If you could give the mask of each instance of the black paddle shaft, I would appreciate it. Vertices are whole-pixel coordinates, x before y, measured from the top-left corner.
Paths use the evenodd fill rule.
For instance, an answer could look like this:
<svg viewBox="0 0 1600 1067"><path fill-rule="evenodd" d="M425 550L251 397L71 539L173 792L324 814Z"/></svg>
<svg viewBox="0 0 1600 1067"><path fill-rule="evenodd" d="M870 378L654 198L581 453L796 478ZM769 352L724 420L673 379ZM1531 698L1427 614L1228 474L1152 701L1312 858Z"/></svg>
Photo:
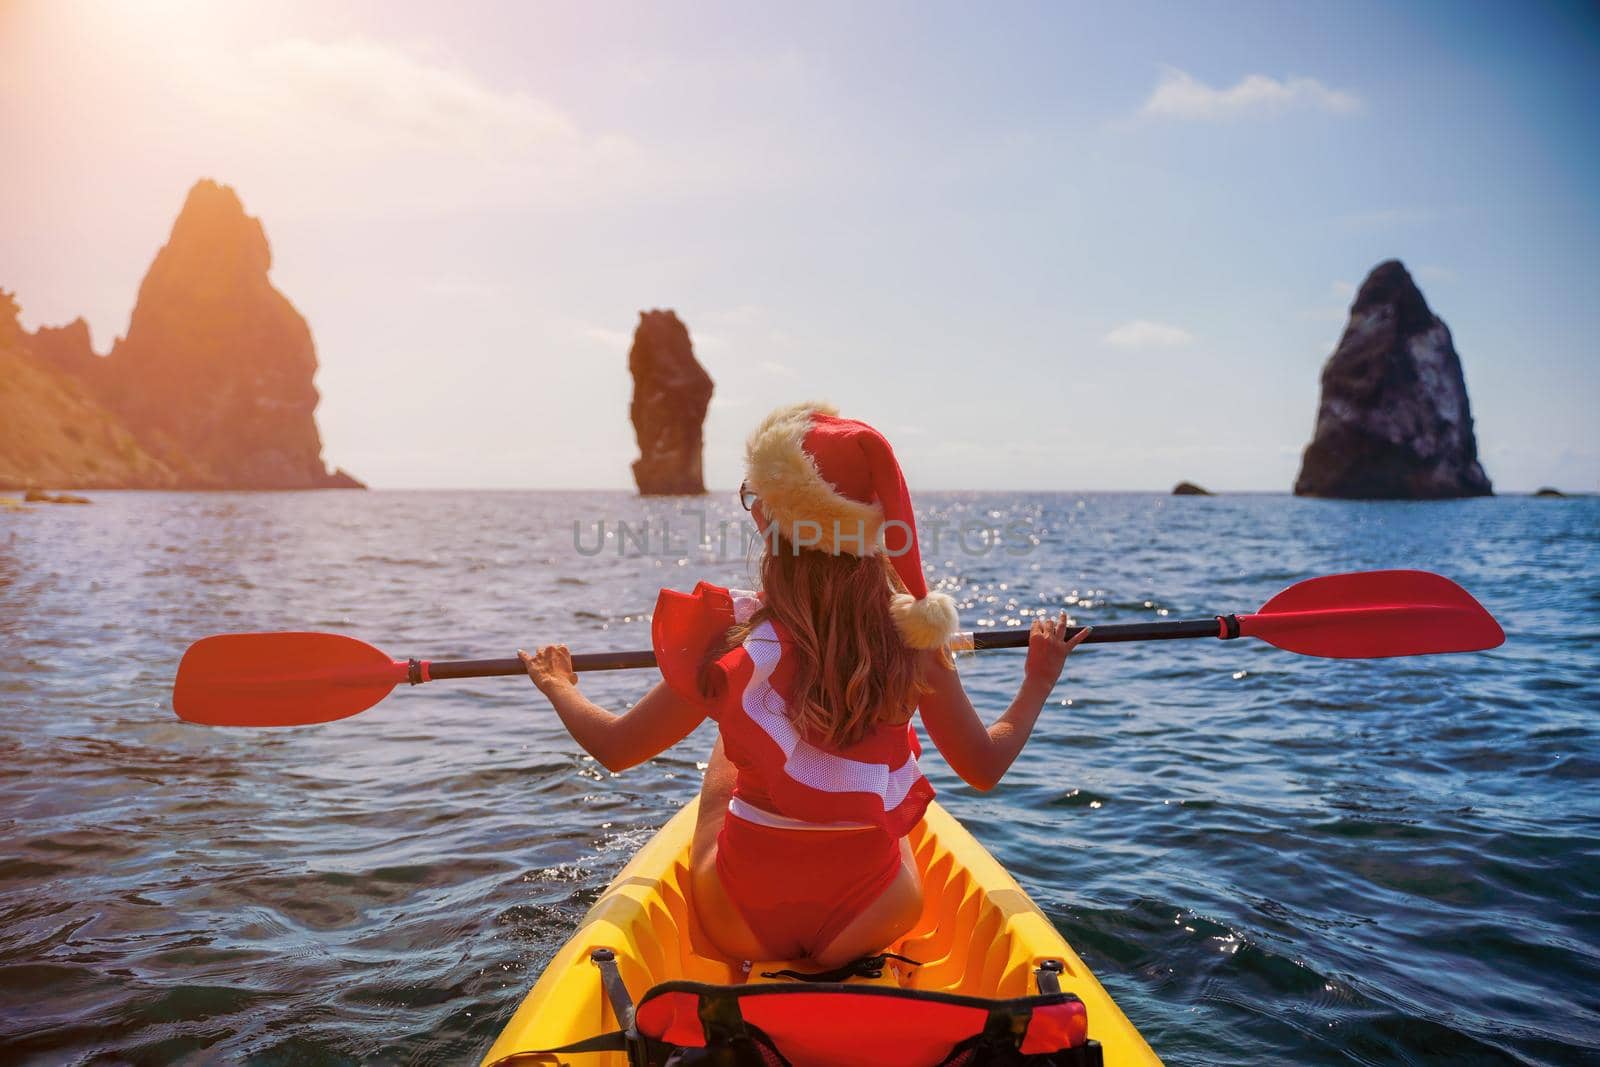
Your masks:
<svg viewBox="0 0 1600 1067"><path fill-rule="evenodd" d="M1238 636L1238 626L1232 615L1199 620L1102 625L1094 627L1083 643L1090 644ZM478 660L434 661L427 666L428 680L524 675L526 669L519 658ZM656 667L656 658L652 649L620 652L581 654L572 656L574 670L581 672L623 670ZM973 650L984 650L1027 647L1030 632L1027 628L974 632L971 636ZM1069 638L1082 628L1075 627L1068 630Z"/></svg>
<svg viewBox="0 0 1600 1067"><path fill-rule="evenodd" d="M1095 626L1082 643L1090 644L1202 638L1233 637L1238 636L1238 626L1234 616L1214 617L1208 619L1147 623L1112 624ZM974 631L971 636L973 650L981 650L1027 647L1031 631L1025 628L992 631ZM1068 627L1068 640L1084 627Z"/></svg>
<svg viewBox="0 0 1600 1067"><path fill-rule="evenodd" d="M429 663L427 672L429 680L523 675L527 670L519 658L448 661L434 661ZM656 667L657 663L653 649L620 652L581 654L572 656L574 669L581 672L635 669Z"/></svg>

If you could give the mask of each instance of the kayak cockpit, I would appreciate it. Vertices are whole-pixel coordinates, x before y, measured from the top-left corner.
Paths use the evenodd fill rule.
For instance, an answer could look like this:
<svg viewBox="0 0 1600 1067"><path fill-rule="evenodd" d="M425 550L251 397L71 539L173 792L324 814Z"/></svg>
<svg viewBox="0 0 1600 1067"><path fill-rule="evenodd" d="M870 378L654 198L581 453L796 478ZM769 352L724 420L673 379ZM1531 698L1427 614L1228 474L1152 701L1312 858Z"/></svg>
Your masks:
<svg viewBox="0 0 1600 1067"><path fill-rule="evenodd" d="M573 938L556 954L483 1061L492 1064L568 1062L568 1055L535 1057L529 1054L584 1042L627 1027L592 955L598 950L610 951L616 981L638 1008L640 1025L665 1026L680 1037L708 1039L706 1013L727 1020L731 1003L753 1028L765 1034L768 1026L820 1040L788 1038L789 1063L940 1063L904 1042L864 1047L863 1038L897 1018L913 1033L956 1035L975 1018L979 1034L994 1007L1013 1001L1025 1036L1034 1013L1049 1021L1041 1031L1077 1040L1063 1049L1097 1047L1111 1065L1161 1062L1046 917L987 851L936 803L908 837L924 882L924 913L893 951L917 964L889 961L874 978L858 974L841 983L799 983L776 972L814 970L806 961L760 961L748 965L720 958L699 934L689 896L689 844L696 818L693 801L646 844L592 907ZM571 1063L604 1067L653 1062L618 1050L578 1053ZM1066 1019L1081 1012L1082 1034L1074 1034ZM877 1058L885 1048L900 1048L906 1057ZM813 1058L831 1040L834 1050L823 1060ZM857 1059L852 1043L870 1055ZM1038 1062L1079 1063L1055 1058Z"/></svg>

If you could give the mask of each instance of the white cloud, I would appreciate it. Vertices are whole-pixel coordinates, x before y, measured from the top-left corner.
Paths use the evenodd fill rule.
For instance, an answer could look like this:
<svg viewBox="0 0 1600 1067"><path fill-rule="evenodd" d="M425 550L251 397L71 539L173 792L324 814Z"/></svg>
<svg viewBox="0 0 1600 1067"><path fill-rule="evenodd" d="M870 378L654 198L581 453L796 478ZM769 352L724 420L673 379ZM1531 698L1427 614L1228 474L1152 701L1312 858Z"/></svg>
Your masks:
<svg viewBox="0 0 1600 1067"><path fill-rule="evenodd" d="M761 306L752 304L742 304L730 308L713 310L700 313L698 317L704 320L724 325L746 325L754 322L765 316L765 311Z"/></svg>
<svg viewBox="0 0 1600 1067"><path fill-rule="evenodd" d="M558 108L520 92L495 90L466 72L429 64L389 46L367 41L328 43L293 38L257 49L239 86L243 106L290 106L283 112L303 120L308 113L317 117L309 131L320 138L335 133L340 144L353 140L370 148L415 148L479 152L496 150L507 143L566 142L579 137L575 122Z"/></svg>
<svg viewBox="0 0 1600 1067"><path fill-rule="evenodd" d="M487 301L504 299L507 292L505 285L495 281L459 276L429 277L420 284L423 291L442 298L456 301L473 299Z"/></svg>
<svg viewBox="0 0 1600 1067"><path fill-rule="evenodd" d="M1430 209L1398 208L1390 208L1367 211L1346 213L1337 217L1337 221L1350 228L1390 228L1400 226L1422 224L1432 221L1437 215Z"/></svg>
<svg viewBox="0 0 1600 1067"><path fill-rule="evenodd" d="M1181 347L1194 341L1193 335L1179 327L1143 320L1135 320L1116 327L1103 337L1104 342L1115 347L1131 350Z"/></svg>
<svg viewBox="0 0 1600 1067"><path fill-rule="evenodd" d="M1280 114L1294 108L1308 108L1338 114L1350 114L1360 109L1360 99L1350 92L1330 88L1313 78L1293 77L1282 80L1259 74L1247 75L1232 87L1221 89L1209 86L1182 70L1169 67L1164 69L1160 80L1140 110L1143 117L1185 120L1216 121L1252 116Z"/></svg>
<svg viewBox="0 0 1600 1067"><path fill-rule="evenodd" d="M761 369L774 376L792 379L798 379L799 375L796 370L778 361L766 360L760 364Z"/></svg>
<svg viewBox="0 0 1600 1067"><path fill-rule="evenodd" d="M1319 299L1314 306L1306 309L1301 313L1307 320L1322 323L1345 323L1348 319L1348 308L1357 291L1357 285L1347 280L1340 279L1331 282L1328 291L1331 302L1323 304Z"/></svg>
<svg viewBox="0 0 1600 1067"><path fill-rule="evenodd" d="M361 39L333 42L290 37L240 54L201 57L189 77L208 86L193 102L205 113L199 127L215 144L209 151L234 161L226 170L231 178L252 157L303 184L312 173L346 212L398 207L407 210L586 200L640 180L642 149L625 137L587 130L565 110L521 90L491 84L473 72L385 43Z"/></svg>
<svg viewBox="0 0 1600 1067"><path fill-rule="evenodd" d="M631 333L598 326L588 325L579 328L577 332L580 337L604 347L625 352L631 348L633 338Z"/></svg>

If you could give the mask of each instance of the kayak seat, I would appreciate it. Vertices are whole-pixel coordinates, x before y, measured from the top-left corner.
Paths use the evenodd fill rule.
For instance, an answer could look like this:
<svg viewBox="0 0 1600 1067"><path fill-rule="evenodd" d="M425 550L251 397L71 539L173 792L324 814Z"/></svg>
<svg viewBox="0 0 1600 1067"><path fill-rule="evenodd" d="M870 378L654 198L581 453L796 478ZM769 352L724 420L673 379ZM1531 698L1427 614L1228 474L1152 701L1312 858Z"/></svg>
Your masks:
<svg viewBox="0 0 1600 1067"><path fill-rule="evenodd" d="M1044 960L1035 973L1038 992L1029 996L995 999L817 979L831 975L808 975L797 981L731 985L672 980L653 986L635 1006L621 980L614 953L602 948L591 954L607 999L624 1028L558 1048L522 1051L495 1063L505 1066L567 1062L554 1056L605 1052L624 1053L630 1067L1053 1067L1104 1067L1101 1046L1087 1037L1088 1021L1082 1000L1060 988L1061 960ZM883 957L871 957L855 966L883 965Z"/></svg>
<svg viewBox="0 0 1600 1067"><path fill-rule="evenodd" d="M1087 1038L1087 1015L1079 998L1056 987L1053 972L1041 969L1041 986L1055 991L1002 1000L846 983L799 982L728 986L671 980L650 990L638 1004L634 1020L641 1050L650 1049L639 1065L674 1067L703 1063L737 1067L971 1067L1009 1065L1033 1067L1101 1067L1101 1047Z"/></svg>

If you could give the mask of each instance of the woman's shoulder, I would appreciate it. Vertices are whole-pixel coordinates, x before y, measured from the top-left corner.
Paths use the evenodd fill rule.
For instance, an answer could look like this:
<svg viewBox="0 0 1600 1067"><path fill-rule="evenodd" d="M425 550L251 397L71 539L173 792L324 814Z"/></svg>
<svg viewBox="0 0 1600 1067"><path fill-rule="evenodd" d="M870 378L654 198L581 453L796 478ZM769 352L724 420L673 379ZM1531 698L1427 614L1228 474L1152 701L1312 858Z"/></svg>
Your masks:
<svg viewBox="0 0 1600 1067"><path fill-rule="evenodd" d="M668 684L685 696L708 697L703 670L715 653L723 653L730 628L748 622L760 607L760 595L752 591L732 589L701 580L688 594L667 588L660 591L652 621L652 641L659 665Z"/></svg>
<svg viewBox="0 0 1600 1067"><path fill-rule="evenodd" d="M664 607L672 622L688 614L721 616L729 619L729 625L740 624L749 620L761 605L760 592L726 587L702 580L688 593L665 588L660 590L657 603L658 615Z"/></svg>

